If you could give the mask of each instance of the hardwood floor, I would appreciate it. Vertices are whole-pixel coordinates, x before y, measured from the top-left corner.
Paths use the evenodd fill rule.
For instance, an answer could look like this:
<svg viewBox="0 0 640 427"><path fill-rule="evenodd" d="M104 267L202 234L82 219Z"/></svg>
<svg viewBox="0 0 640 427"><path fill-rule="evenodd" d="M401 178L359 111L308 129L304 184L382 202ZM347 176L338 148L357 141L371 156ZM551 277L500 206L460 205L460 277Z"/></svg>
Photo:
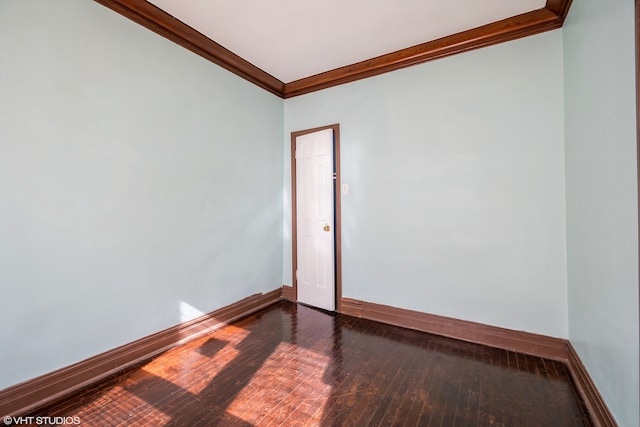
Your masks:
<svg viewBox="0 0 640 427"><path fill-rule="evenodd" d="M146 425L163 426L231 426L312 425L361 426L377 425L410 426L587 426L592 424L563 363L491 348L338 314L326 312L283 301L260 312L219 330L168 351L154 359L30 415L54 417L78 417L82 426Z"/></svg>

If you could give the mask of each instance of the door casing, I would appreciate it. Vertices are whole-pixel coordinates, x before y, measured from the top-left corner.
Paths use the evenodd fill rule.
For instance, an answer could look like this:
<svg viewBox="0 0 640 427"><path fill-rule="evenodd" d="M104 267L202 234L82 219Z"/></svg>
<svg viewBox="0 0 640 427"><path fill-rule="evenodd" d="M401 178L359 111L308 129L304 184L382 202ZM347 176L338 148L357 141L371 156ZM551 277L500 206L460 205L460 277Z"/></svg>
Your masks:
<svg viewBox="0 0 640 427"><path fill-rule="evenodd" d="M341 249L341 211L340 148L340 141L339 124L333 124L331 125L293 132L291 134L291 186L292 228L291 232L292 240L292 269L293 297L294 301L298 301L298 286L296 274L297 270L297 215L296 208L297 204L296 167L296 163L295 154L297 137L307 134L329 129L333 129L334 141L333 147L335 168L334 191L334 208L335 212L334 219L334 238L335 278L334 282L335 288L335 310L342 313L342 272Z"/></svg>

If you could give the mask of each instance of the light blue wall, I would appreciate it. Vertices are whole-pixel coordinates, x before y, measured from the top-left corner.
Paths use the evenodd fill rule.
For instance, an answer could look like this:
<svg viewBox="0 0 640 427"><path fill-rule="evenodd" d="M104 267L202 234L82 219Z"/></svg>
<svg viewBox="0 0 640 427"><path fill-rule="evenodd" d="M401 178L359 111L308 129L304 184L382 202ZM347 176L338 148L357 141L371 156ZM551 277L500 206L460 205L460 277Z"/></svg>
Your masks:
<svg viewBox="0 0 640 427"><path fill-rule="evenodd" d="M638 233L635 96L634 6L632 1L605 2L594 0L574 1L563 30L565 47L566 133L567 229L569 301L569 337L621 427L640 425L639 409L638 300Z"/></svg>
<svg viewBox="0 0 640 427"><path fill-rule="evenodd" d="M0 5L0 302L0 389L166 328L194 315L192 308L206 313L257 292L273 290L282 284L282 151L283 101L93 2L84 0L1 0Z"/></svg>
<svg viewBox="0 0 640 427"><path fill-rule="evenodd" d="M564 187L562 33L556 31L486 48L295 98L285 100L285 201L290 201L289 132L335 123L341 123L342 182L350 185L350 194L342 199L343 296L559 337L567 337L567 307ZM285 205L284 283L291 283L290 205Z"/></svg>
<svg viewBox="0 0 640 427"><path fill-rule="evenodd" d="M352 192L343 198L343 296L571 339L621 425L638 425L638 260L633 63L633 7L631 2L602 5L594 0L575 0L564 29L472 52L296 98L283 101L90 1L80 0L4 0L0 2L0 301L0 388L31 378L173 325L199 312L208 312L256 292L264 292L291 281L289 132L334 123L342 124L342 178ZM567 206L565 231L565 150ZM568 241L568 289L565 233Z"/></svg>

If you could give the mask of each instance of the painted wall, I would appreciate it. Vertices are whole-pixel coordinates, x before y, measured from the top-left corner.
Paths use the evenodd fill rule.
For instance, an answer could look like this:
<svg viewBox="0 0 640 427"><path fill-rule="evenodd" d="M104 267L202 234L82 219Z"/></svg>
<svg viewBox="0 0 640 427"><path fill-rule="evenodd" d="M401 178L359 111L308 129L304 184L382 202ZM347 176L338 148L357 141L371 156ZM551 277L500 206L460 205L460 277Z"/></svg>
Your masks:
<svg viewBox="0 0 640 427"><path fill-rule="evenodd" d="M282 151L283 101L89 0L4 0L0 2L0 301L0 389L147 335L258 292L269 291L282 285Z"/></svg>
<svg viewBox="0 0 640 427"><path fill-rule="evenodd" d="M343 296L559 337L567 337L567 307L564 186L562 32L556 31L447 58L285 101L285 225L284 283L291 283L289 132L340 122L341 130L342 182L350 185L350 194L342 198L343 242Z"/></svg>
<svg viewBox="0 0 640 427"><path fill-rule="evenodd" d="M602 2L595 0L574 1L563 30L565 51L567 225L569 310L569 337L621 427L640 425L639 409L638 300L638 233L635 96L634 6L632 1Z"/></svg>

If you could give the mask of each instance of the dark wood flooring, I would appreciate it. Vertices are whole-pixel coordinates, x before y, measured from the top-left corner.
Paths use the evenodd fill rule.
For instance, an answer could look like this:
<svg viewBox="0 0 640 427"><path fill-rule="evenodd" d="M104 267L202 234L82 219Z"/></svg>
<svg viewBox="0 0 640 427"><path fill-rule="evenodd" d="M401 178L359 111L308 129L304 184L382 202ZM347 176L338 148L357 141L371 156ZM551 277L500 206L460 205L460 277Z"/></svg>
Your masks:
<svg viewBox="0 0 640 427"><path fill-rule="evenodd" d="M175 348L149 361L33 414L43 416L79 417L82 426L150 425L157 426L296 426L300 425L347 426L590 426L591 422L563 363L556 362L310 308L283 301L231 325Z"/></svg>

